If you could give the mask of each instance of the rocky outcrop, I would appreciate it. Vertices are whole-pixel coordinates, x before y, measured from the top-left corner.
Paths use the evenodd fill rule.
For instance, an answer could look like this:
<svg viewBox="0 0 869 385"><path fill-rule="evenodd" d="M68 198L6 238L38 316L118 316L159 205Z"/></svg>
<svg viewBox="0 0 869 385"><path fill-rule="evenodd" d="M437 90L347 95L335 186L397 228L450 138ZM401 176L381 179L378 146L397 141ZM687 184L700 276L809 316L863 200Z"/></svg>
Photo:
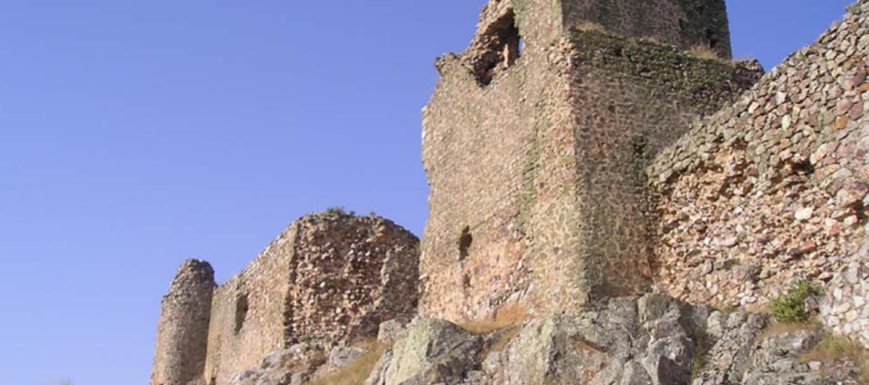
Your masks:
<svg viewBox="0 0 869 385"><path fill-rule="evenodd" d="M767 315L736 312L726 313L703 306L692 306L665 295L617 298L583 312L578 316L558 316L527 322L501 351L491 351L493 338L510 338L510 333L495 333L489 336L475 336L446 321L422 320L415 323L399 338L394 348L385 353L365 385L526 385L547 384L654 385L859 384L859 373L852 367L841 363L803 362L802 356L813 349L826 336L815 327L773 326Z"/></svg>
<svg viewBox="0 0 869 385"><path fill-rule="evenodd" d="M477 357L482 347L482 339L447 321L428 319L416 321L396 343L394 347L384 355L366 385L383 385L392 384L417 385L443 383L448 384L460 383L475 365Z"/></svg>
<svg viewBox="0 0 869 385"><path fill-rule="evenodd" d="M286 349L275 352L266 357L260 367L247 370L234 374L229 381L229 385L300 385L309 381L317 369L322 366L326 361L321 351L303 344L298 344Z"/></svg>

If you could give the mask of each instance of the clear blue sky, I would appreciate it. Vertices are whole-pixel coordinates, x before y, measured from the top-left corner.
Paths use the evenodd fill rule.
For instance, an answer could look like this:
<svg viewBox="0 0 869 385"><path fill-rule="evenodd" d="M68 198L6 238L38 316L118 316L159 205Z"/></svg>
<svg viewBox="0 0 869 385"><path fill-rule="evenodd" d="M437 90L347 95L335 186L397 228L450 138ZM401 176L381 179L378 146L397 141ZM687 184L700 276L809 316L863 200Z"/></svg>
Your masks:
<svg viewBox="0 0 869 385"><path fill-rule="evenodd" d="M420 112L436 82L433 58L445 52L462 50L471 37L481 0L219 1L7 0L0 15L0 272L0 385L37 385L67 377L82 385L134 385L148 382L160 301L178 265L188 257L211 260L221 281L242 269L273 237L298 216L339 204L364 214L374 210L421 235L427 213L427 188L420 155ZM729 0L736 57L758 57L768 70L792 51L811 42L843 13L848 0Z"/></svg>

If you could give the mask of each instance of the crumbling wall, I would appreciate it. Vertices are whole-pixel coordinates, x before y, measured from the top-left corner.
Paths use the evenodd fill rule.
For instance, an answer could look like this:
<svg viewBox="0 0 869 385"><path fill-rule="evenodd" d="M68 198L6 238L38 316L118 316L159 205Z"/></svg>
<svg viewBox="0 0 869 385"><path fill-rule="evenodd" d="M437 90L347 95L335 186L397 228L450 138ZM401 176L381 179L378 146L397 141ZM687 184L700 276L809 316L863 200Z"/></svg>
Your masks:
<svg viewBox="0 0 869 385"><path fill-rule="evenodd" d="M426 227L421 265L423 315L454 320L491 316L507 303L520 303L532 311L546 312L575 311L597 291L601 296L638 292L648 285L649 227L642 204L645 182L638 181L648 156L686 130L692 117L714 110L756 80L757 70L743 65L698 59L651 40L640 42L605 32L563 32L561 8L548 1L491 1L485 8L472 45L460 55L450 54L437 61L441 80L423 115L423 158L431 187L429 220ZM511 47L517 36L524 46ZM628 216L622 223L610 220Z"/></svg>
<svg viewBox="0 0 869 385"><path fill-rule="evenodd" d="M299 222L299 236L296 242L296 262L291 277L292 286L286 301L288 314L287 337L289 344L302 341L329 345L338 342L353 342L353 340L376 336L380 323L393 319L408 322L415 315L418 301L417 296L419 241L414 235L390 221L377 217L354 217L342 215L308 216Z"/></svg>
<svg viewBox="0 0 869 385"><path fill-rule="evenodd" d="M207 338L211 309L212 294L215 287L213 268L206 262L195 260L188 260L179 268L167 294L163 297L150 385L186 385L190 381L202 376L206 360Z"/></svg>
<svg viewBox="0 0 869 385"><path fill-rule="evenodd" d="M836 334L847 336L860 343L865 347L869 349L869 262L869 249L865 243L863 248L849 266L838 273L827 287L826 293L820 305L820 313L822 321Z"/></svg>
<svg viewBox="0 0 869 385"><path fill-rule="evenodd" d="M564 0L563 5L563 13L566 25L576 27L588 23L598 24L607 30L620 35L633 38L647 38L686 49L697 47L709 48L720 55L722 59L728 59L732 56L727 13L724 0Z"/></svg>
<svg viewBox="0 0 869 385"><path fill-rule="evenodd" d="M449 54L439 60L437 66L442 79L423 115L423 160L431 186L430 213L425 232L421 265L421 311L424 315L455 320L480 317L490 314L505 303L525 295L530 283L529 275L531 267L525 257L534 254L527 236L529 211L523 210L533 199L551 203L564 197L556 195L538 198L528 192L535 189L526 175L543 157L556 157L553 142L541 143L541 138L571 132L562 101L567 97L566 68L553 65L547 57L554 17L550 9L537 2L525 2L521 11L514 9L511 1L491 1L484 9L477 36L469 49L461 55ZM520 31L526 47L512 63L505 58L503 47L482 44L500 33L493 26ZM556 177L570 173L569 164L543 163L552 177L552 185L566 184L569 179ZM482 79L479 63L493 56L497 63L488 79ZM526 17L527 13L540 17Z"/></svg>
<svg viewBox="0 0 869 385"><path fill-rule="evenodd" d="M571 37L574 44L568 60L573 64L571 105L575 115L575 166L578 171L574 192L578 197L578 240L574 256L584 263L578 275L592 297L599 298L637 294L647 291L651 281L650 259L653 243L644 168L661 149L677 140L697 117L716 111L721 105L734 99L757 80L762 72L757 64L699 59L654 41L630 39L604 32L592 30L574 32Z"/></svg>
<svg viewBox="0 0 869 385"><path fill-rule="evenodd" d="M654 269L659 289L691 302L749 306L760 305L780 294L796 281L804 279L826 283L853 259L864 240L869 203L869 130L865 113L869 108L867 66L869 11L866 0L851 7L852 13L821 36L816 43L795 53L773 70L735 104L696 125L691 132L661 154L649 170L653 188L660 194L658 236Z"/></svg>
<svg viewBox="0 0 869 385"><path fill-rule="evenodd" d="M294 262L295 243L298 232L298 224L292 224L285 230L259 254L246 269L223 284L215 291L211 321L208 338L208 360L206 370L206 375L209 385L223 385L235 372L258 366L264 357L270 353L285 347L286 300L291 284L290 277Z"/></svg>
<svg viewBox="0 0 869 385"><path fill-rule="evenodd" d="M327 349L334 344L376 336L378 324L390 319L410 320L416 312L419 250L419 241L415 236L392 222L376 216L358 217L336 211L306 216L296 221L283 232L241 273L219 287L214 294L212 319L208 336L208 363L205 376L209 384L224 385L236 373L259 365L268 354L299 342L304 342Z"/></svg>

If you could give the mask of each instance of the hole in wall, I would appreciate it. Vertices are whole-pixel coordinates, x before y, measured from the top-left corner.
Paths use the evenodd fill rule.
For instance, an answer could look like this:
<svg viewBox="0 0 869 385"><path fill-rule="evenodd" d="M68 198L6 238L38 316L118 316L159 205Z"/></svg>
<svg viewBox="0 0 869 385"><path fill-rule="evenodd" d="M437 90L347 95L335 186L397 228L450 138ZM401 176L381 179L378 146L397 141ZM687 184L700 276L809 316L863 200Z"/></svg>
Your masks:
<svg viewBox="0 0 869 385"><path fill-rule="evenodd" d="M484 86L489 85L499 72L513 65L520 56L525 46L525 40L521 35L515 19L515 13L511 10L487 28L477 40L481 42L482 49L473 60L475 76L480 84Z"/></svg>
<svg viewBox="0 0 869 385"><path fill-rule="evenodd" d="M458 243L459 247L459 261L464 260L468 257L470 248L473 242L473 237L470 232L470 228L466 226L463 230Z"/></svg>
<svg viewBox="0 0 869 385"><path fill-rule="evenodd" d="M794 162L790 164L792 171L793 172L799 175L806 176L814 174L815 168L813 164L807 159L800 162Z"/></svg>
<svg viewBox="0 0 869 385"><path fill-rule="evenodd" d="M861 202L856 203L855 209L856 215L858 219L858 223L863 224L867 223L867 220L869 220L869 216L867 216L867 209L861 200Z"/></svg>
<svg viewBox="0 0 869 385"><path fill-rule="evenodd" d="M645 159L648 151L648 144L649 146L648 139L644 136L635 136L631 142L633 150L634 157L640 159Z"/></svg>
<svg viewBox="0 0 869 385"><path fill-rule="evenodd" d="M216 377L211 377L208 383L208 385L216 385Z"/></svg>
<svg viewBox="0 0 869 385"><path fill-rule="evenodd" d="M714 31L710 29L706 29L706 38L708 42L709 46L709 48L713 49L717 48L720 42L720 40L717 36L717 35Z"/></svg>
<svg viewBox="0 0 869 385"><path fill-rule="evenodd" d="M249 300L247 294L241 294L236 297L235 325L234 330L237 335L240 332L244 326L249 310Z"/></svg>

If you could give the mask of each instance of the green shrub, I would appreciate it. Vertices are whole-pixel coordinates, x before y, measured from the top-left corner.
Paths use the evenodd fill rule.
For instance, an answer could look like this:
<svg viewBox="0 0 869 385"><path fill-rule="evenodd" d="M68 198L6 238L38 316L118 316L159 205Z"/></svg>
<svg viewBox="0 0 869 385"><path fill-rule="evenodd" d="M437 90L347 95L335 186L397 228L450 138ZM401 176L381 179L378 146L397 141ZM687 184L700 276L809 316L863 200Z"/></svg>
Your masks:
<svg viewBox="0 0 869 385"><path fill-rule="evenodd" d="M810 296L819 294L819 290L806 281L802 281L794 286L787 295L783 295L771 302L770 306L774 317L776 321L786 323L804 322L809 320L809 315L805 308L805 300Z"/></svg>

